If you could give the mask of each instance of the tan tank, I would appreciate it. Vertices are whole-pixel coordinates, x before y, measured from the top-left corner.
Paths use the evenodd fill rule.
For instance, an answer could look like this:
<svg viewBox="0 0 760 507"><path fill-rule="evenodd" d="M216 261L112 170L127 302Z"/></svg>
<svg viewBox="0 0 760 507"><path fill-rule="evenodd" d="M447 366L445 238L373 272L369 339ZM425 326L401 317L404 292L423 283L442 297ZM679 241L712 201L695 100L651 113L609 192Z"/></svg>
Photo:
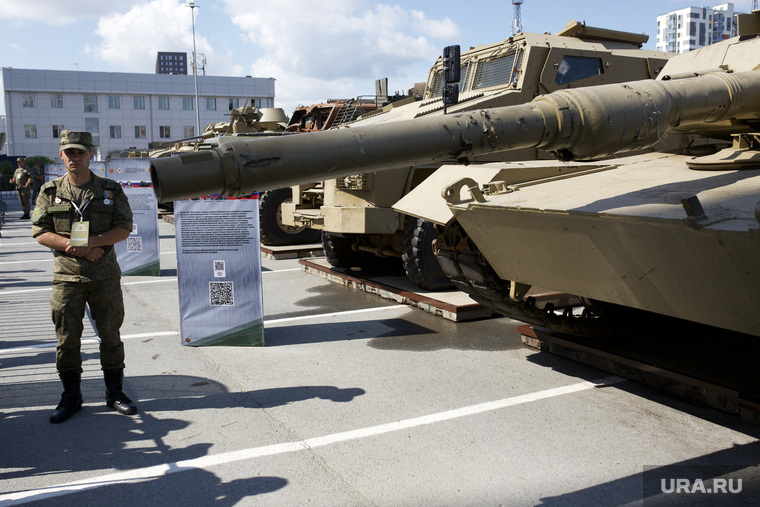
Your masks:
<svg viewBox="0 0 760 507"><path fill-rule="evenodd" d="M436 245L449 273L477 299L517 319L571 331L605 320L541 312L521 298L529 286L539 286L577 295L587 301L590 315L602 315L600 308L630 309L760 337L760 229L760 170L758 159L760 115L760 38L745 35L670 60L657 79L553 92L525 104L301 135L231 141L211 150L152 160L151 175L158 199L177 199L212 193L236 196L320 178L343 178L358 173L458 162L435 176L433 191L421 186L406 198L415 205L398 206L403 213L447 225ZM474 157L534 147L556 154L566 162L529 161L520 163L472 164ZM620 154L644 149L681 134L702 138L703 144L696 151L654 152L620 159ZM618 156L608 161L569 162ZM746 17L757 25L758 13Z"/></svg>
<svg viewBox="0 0 760 507"><path fill-rule="evenodd" d="M614 31L592 27L572 21L556 35L521 33L497 43L472 48L462 53L459 103L448 106L447 113L452 113L524 103L540 95L561 89L653 78L671 55L638 49L649 38L645 35ZM413 284L426 289L448 288L449 283L430 254L417 245L429 242L435 232L430 224L396 212L391 206L432 173L437 166L433 164L376 174L372 173L322 181L317 185L293 187L294 200L283 205L283 222L290 225L305 225L324 232L323 245L331 265L340 267L376 265L379 257L387 257L405 270ZM421 101L408 100L365 114L347 127L353 128L408 119L438 117L444 114L442 97L443 59L439 58L430 71ZM485 155L471 160L525 160L552 157L532 147L515 152Z"/></svg>

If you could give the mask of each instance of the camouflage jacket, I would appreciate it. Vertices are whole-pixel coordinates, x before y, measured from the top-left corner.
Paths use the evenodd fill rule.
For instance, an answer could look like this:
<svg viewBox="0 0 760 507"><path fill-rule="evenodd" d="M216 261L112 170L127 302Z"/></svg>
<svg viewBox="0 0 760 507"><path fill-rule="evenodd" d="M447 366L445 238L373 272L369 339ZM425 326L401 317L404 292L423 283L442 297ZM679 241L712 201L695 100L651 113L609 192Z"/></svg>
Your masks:
<svg viewBox="0 0 760 507"><path fill-rule="evenodd" d="M30 173L33 179L32 185L35 191L39 189L44 182L44 169L41 167L33 167L30 169ZM42 181L37 178L37 176L41 177Z"/></svg>
<svg viewBox="0 0 760 507"><path fill-rule="evenodd" d="M93 183L83 196L83 203L89 203L83 213L84 221L89 221L89 235L101 234L117 226L132 230L132 213L127 197L119 183L93 174ZM43 185L32 216L32 234L34 238L45 232L52 232L69 238L73 222L78 221L78 215L72 202L74 198L67 174ZM54 251L55 258L53 273L53 281L89 282L120 276L121 272L113 246L106 246L104 255L95 262L73 256L57 250Z"/></svg>
<svg viewBox="0 0 760 507"><path fill-rule="evenodd" d="M31 178L30 172L25 168L17 167L13 175L14 182L17 189L24 188L27 183Z"/></svg>

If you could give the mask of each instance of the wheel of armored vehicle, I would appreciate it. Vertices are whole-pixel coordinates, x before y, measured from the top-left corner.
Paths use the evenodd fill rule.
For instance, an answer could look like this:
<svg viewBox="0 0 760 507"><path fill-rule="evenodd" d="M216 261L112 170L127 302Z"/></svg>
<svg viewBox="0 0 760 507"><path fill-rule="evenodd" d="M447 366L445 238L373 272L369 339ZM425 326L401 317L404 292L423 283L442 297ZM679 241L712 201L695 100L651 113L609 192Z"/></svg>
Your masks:
<svg viewBox="0 0 760 507"><path fill-rule="evenodd" d="M402 259L405 272L415 286L427 290L436 291L450 289L454 287L452 283L437 262L433 251L432 244L438 237L438 233L433 223L422 219L412 218L406 224L404 237Z"/></svg>
<svg viewBox="0 0 760 507"><path fill-rule="evenodd" d="M370 264L375 257L365 252L356 252L352 249L353 239L349 237L345 237L322 233L322 243L325 253L327 261L334 267L341 268L362 268Z"/></svg>
<svg viewBox="0 0 760 507"><path fill-rule="evenodd" d="M299 227L284 225L282 221L281 204L292 199L292 188L281 188L261 193L259 198L260 220L260 232L261 242L266 245L274 246L316 243L320 241L321 232L304 226Z"/></svg>
<svg viewBox="0 0 760 507"><path fill-rule="evenodd" d="M357 268L368 274L385 276L394 275L403 275L402 264L398 257L378 257L373 253L365 251L354 251L353 245L357 239L350 236L340 236L322 233L322 244L327 260L331 266L338 268Z"/></svg>

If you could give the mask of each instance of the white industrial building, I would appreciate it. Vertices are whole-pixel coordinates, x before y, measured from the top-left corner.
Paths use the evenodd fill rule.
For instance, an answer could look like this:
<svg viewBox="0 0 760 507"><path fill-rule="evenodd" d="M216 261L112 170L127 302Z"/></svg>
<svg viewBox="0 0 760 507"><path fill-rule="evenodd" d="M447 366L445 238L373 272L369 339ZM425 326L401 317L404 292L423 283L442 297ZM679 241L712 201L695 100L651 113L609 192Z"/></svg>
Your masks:
<svg viewBox="0 0 760 507"><path fill-rule="evenodd" d="M736 16L741 13L735 13L733 3L726 3L711 7L690 7L679 9L657 17L657 31L656 50L677 53L685 53L736 36L737 32Z"/></svg>
<svg viewBox="0 0 760 507"><path fill-rule="evenodd" d="M0 131L5 133L6 141L0 152L11 157L41 155L57 160L59 139L61 130L85 130L91 132L100 157L130 148L149 149L149 143L173 141L197 136L207 124L226 120L231 109L249 102L258 107L274 108L275 78L197 76L199 108L196 115L195 75L145 74L19 69L3 67L0 85L4 107L0 103Z"/></svg>

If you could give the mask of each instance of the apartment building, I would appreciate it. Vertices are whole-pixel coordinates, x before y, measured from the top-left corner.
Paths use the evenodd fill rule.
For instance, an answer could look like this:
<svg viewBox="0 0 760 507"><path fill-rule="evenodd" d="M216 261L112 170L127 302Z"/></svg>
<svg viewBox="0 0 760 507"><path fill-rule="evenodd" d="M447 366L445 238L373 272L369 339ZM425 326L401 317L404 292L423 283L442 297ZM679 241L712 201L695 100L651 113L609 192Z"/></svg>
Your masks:
<svg viewBox="0 0 760 507"><path fill-rule="evenodd" d="M689 7L675 10L657 17L657 31L656 50L677 53L684 53L736 36L737 32L736 16L741 13L734 12L734 3L725 3L712 7Z"/></svg>

